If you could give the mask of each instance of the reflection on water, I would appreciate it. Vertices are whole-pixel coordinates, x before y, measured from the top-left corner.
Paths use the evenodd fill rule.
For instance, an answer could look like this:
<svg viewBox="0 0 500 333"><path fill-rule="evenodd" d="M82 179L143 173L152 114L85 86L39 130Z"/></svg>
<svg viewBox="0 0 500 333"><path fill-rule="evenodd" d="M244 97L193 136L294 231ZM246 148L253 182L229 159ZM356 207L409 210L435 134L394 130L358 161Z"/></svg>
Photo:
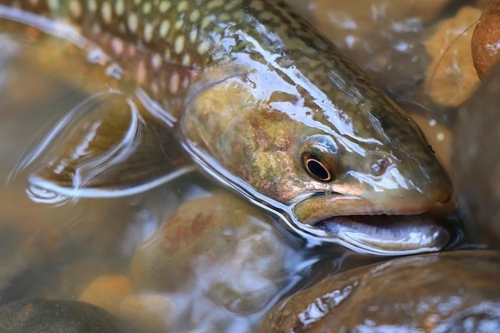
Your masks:
<svg viewBox="0 0 500 333"><path fill-rule="evenodd" d="M61 135L57 126L66 127L74 118L70 109L83 118L89 97L87 88L77 80L63 81L54 69L40 70L21 60L19 53L32 52L36 46L19 43L6 35L0 35L0 67L0 179L10 180L0 190L0 304L35 298L81 300L95 304L124 320L131 320L138 330L188 332L197 328L202 332L240 332L255 331L262 317L283 296L311 285L327 274L379 260L355 255L345 250L332 247L305 249L304 242L273 226L279 225L277 218L233 197L193 169L161 181L164 185L144 193L123 198L105 199L76 199L59 195L36 186L26 187L28 177L38 166L39 158L65 157L52 161L63 169L71 165L72 154L88 155L89 164L99 159L109 171L109 163L118 162L113 165L119 175L124 156L114 160L108 156L92 155L91 145L105 145L90 138L83 139L76 133L62 133L84 144L80 150L45 155L40 153ZM431 114L419 112L423 122L448 118L437 113L446 109L422 97L421 84L429 61L422 42L446 1L435 2L432 14L421 17L413 12L386 13L380 7L375 11L385 18L374 23L335 9L322 12L331 2L317 0L310 7L309 17L325 32L342 30L328 28L339 25L350 32L340 36L328 35L353 54L390 94L405 100L419 97ZM124 128L123 140L106 144L117 146L116 154L131 149L136 166L133 174L138 175L143 165L135 147L129 143L145 145L158 141L158 137L127 141L127 135L146 134L150 128L141 128L140 110L117 94L119 100L136 120L134 128ZM430 128L430 132L443 159L447 158L449 141L439 140L439 133L450 135L445 121ZM85 174L85 168L79 165L83 174L72 183L100 182L99 174ZM88 118L82 126L99 128L98 119L106 114ZM148 174L152 181L158 180L158 174ZM128 187L138 179L130 177Z"/></svg>
<svg viewBox="0 0 500 333"><path fill-rule="evenodd" d="M28 185L26 192L27 195L33 202L43 204L49 205L53 207L62 206L68 204L72 199L71 197L65 196L57 192L51 191L45 188L39 187L35 185Z"/></svg>

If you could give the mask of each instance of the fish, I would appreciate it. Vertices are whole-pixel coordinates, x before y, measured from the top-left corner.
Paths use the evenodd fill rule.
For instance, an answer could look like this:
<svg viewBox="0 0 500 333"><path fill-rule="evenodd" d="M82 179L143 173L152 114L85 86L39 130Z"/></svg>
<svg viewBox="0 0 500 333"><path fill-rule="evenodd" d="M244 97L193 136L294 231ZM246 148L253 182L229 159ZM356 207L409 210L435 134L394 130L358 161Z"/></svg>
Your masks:
<svg viewBox="0 0 500 333"><path fill-rule="evenodd" d="M165 132L172 133L192 161L214 179L244 195L253 202L282 216L296 233L327 239L358 251L389 255L436 251L447 245L451 234L446 228L421 218L411 219L429 211L435 204L449 201L452 190L451 182L424 135L415 122L337 47L282 1L246 0L84 0L0 0L0 17L32 26L55 36L65 38L85 49L91 45L119 68L122 91L132 91L139 104L163 123ZM104 187L91 181L75 185L79 159L67 160L62 158L32 175L30 181L39 186L71 195L89 196L130 194L159 184L161 170L154 173L156 180L146 171L154 166L144 157L127 170L129 176L119 175L118 181L128 177L138 191L119 191L109 181ZM371 227L368 216L388 217L384 232L379 232L380 219ZM354 220L353 232L345 233L337 227ZM398 232L398 216L403 216L406 233ZM62 33L61 23L72 27L77 33ZM116 121L116 114L101 121L105 123ZM409 246L408 239L417 240Z"/></svg>

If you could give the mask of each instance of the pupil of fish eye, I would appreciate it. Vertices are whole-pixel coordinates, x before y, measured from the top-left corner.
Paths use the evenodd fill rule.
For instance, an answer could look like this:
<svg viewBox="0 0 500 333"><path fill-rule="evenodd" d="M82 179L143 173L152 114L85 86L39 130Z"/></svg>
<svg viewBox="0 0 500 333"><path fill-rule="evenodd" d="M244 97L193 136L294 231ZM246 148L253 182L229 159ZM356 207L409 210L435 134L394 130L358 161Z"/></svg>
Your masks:
<svg viewBox="0 0 500 333"><path fill-rule="evenodd" d="M331 178L330 174L323 164L316 160L312 159L308 159L306 162L306 166L310 174L314 177L321 181L327 181L331 180Z"/></svg>

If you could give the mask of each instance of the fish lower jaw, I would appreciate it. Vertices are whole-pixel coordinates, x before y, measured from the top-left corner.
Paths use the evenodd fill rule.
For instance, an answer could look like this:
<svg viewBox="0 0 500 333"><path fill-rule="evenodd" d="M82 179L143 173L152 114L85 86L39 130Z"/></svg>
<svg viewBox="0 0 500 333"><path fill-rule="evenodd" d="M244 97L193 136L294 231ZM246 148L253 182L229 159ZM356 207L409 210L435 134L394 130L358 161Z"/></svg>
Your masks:
<svg viewBox="0 0 500 333"><path fill-rule="evenodd" d="M384 256L403 255L437 251L442 249L448 245L452 238L451 232L445 227L441 225L433 218L425 213L417 215L378 215L344 216L335 217L316 223L313 227L323 231L328 238L338 239L350 245L349 248L357 252Z"/></svg>

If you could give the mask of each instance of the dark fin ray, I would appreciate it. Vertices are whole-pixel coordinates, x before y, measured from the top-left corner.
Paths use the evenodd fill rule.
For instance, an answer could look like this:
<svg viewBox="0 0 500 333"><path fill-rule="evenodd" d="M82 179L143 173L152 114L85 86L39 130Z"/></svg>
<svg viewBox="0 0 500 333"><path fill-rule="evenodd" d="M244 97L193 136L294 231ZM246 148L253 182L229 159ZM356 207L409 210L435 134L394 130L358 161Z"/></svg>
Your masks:
<svg viewBox="0 0 500 333"><path fill-rule="evenodd" d="M81 107L79 118L63 125L64 129L55 135L49 135L51 149L47 151L48 144L44 141L42 149L44 157L40 165L29 178L31 185L72 197L113 197L136 194L157 186L194 169L191 161L173 135L172 130L163 122L152 115L133 99L120 94L109 93L87 101Z"/></svg>

